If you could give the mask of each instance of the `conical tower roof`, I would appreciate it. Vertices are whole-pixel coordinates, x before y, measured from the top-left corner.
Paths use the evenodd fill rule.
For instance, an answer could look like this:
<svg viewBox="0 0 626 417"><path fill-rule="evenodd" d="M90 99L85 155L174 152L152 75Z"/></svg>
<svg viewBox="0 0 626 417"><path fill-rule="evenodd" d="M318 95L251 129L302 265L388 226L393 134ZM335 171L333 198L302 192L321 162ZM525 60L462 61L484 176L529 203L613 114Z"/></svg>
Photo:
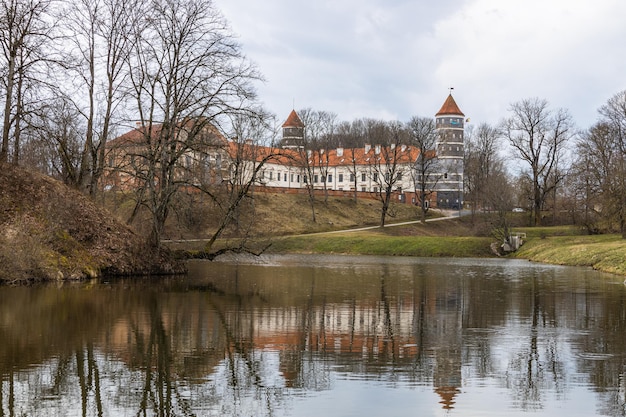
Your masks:
<svg viewBox="0 0 626 417"><path fill-rule="evenodd" d="M451 94L449 95L441 108L437 114L435 115L436 117L444 115L457 115L464 116L464 115L459 108Z"/></svg>
<svg viewBox="0 0 626 417"><path fill-rule="evenodd" d="M293 127L302 128L306 126L304 124L301 120L295 110L292 110L287 119L282 126L283 128L288 127Z"/></svg>

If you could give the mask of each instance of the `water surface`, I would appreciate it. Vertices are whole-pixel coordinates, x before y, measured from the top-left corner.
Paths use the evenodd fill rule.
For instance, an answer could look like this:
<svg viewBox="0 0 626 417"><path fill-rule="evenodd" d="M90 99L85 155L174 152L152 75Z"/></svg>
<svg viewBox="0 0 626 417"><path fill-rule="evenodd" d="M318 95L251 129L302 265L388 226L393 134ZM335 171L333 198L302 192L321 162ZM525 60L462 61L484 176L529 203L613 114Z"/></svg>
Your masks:
<svg viewBox="0 0 626 417"><path fill-rule="evenodd" d="M236 262L192 262L187 277L115 280L27 287L0 287L0 416L380 416L626 416L626 289L621 278L584 269L533 264L526 261L494 259L438 259L329 256L269 256Z"/></svg>

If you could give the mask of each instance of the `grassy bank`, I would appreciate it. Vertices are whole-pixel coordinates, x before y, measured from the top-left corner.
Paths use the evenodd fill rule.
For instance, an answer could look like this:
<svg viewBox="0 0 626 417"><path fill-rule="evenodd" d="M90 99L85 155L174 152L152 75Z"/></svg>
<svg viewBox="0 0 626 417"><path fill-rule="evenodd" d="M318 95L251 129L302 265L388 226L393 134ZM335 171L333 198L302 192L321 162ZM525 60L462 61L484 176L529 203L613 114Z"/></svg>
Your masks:
<svg viewBox="0 0 626 417"><path fill-rule="evenodd" d="M273 242L270 251L276 253L329 253L437 257L495 257L489 246L495 240L490 237L460 236L441 235L437 236L426 236L422 234L406 233L408 229L428 228L422 224L403 228L395 228L383 231L377 230L353 233L325 234L281 238ZM527 239L519 251L508 256L537 262L573 266L591 267L600 271L622 275L626 275L626 240L615 234L590 236L581 234L581 230L575 227L548 227L515 229L527 233ZM449 229L454 220L447 220L436 226Z"/></svg>
<svg viewBox="0 0 626 417"><path fill-rule="evenodd" d="M570 234L548 235L550 230L545 231L539 237L536 233L541 231L530 229L527 242L512 256L537 262L575 266L588 266L600 271L623 275L626 275L626 241L616 234L602 235L574 235Z"/></svg>
<svg viewBox="0 0 626 417"><path fill-rule="evenodd" d="M316 205L317 222L311 222L310 207L305 195L273 194L260 194L255 198L258 220L253 235L258 237L252 242L248 242L253 250L260 251L271 243L268 253L318 253L442 257L495 257L490 245L497 243L490 233L497 221L492 216L485 214L430 222L350 232L336 232L340 229L358 228L378 223L380 214L380 203L373 200L361 200L357 203L347 198L331 198L325 203L318 201ZM573 226L543 227L519 227L529 222L527 213L513 213L509 219L516 231L525 232L527 236L526 242L518 252L508 256L546 263L590 267L607 272L626 275L626 243L617 235L586 236L581 228ZM203 251L208 228L195 223L190 230L178 230L169 235L176 239L192 239L182 242L170 242L166 244L172 249L193 254ZM418 209L409 205L394 205L389 223L418 219ZM237 239L231 242L223 238L217 243L215 249L226 246L237 247ZM433 210L430 215L434 217L444 215Z"/></svg>
<svg viewBox="0 0 626 417"><path fill-rule="evenodd" d="M392 236L375 232L355 232L351 233L290 237L281 238L273 242L269 252L280 253L327 253L400 256L436 257L481 257L494 256L489 247L493 239L482 237L444 237L422 236Z"/></svg>

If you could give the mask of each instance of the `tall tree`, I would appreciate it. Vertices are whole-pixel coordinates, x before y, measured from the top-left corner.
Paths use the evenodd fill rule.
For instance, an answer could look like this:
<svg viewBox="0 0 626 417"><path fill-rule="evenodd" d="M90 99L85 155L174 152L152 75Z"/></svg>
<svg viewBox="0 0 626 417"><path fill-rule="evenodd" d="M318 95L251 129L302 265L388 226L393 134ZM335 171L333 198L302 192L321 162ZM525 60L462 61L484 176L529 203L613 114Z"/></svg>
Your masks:
<svg viewBox="0 0 626 417"><path fill-rule="evenodd" d="M314 163L317 167L324 192L324 201L326 204L328 199L329 163L330 150L336 146L335 137L336 120L337 116L335 113L324 111L317 111L313 120L309 122L307 131L309 135L309 138L314 145L313 159Z"/></svg>
<svg viewBox="0 0 626 417"><path fill-rule="evenodd" d="M609 128L612 139L612 144L616 155L613 165L612 163L614 181L613 182L612 193L614 204L614 210L619 222L622 238L626 239L626 89L616 94L607 101L607 103L600 108L599 112L603 120Z"/></svg>
<svg viewBox="0 0 626 417"><path fill-rule="evenodd" d="M487 199L491 178L498 173L496 167L501 164L501 158L498 153L499 150L497 145L500 134L497 128L485 123L481 123L475 130L470 130L466 136L465 156L464 167L465 188L467 192L466 200L471 202L472 217L474 215L477 208L484 208L488 206Z"/></svg>
<svg viewBox="0 0 626 417"><path fill-rule="evenodd" d="M208 154L201 154L201 159L208 163L199 164L205 174L203 182L193 181L195 187L210 197L217 209L217 226L205 246L205 251L213 257L225 251L247 251L246 245L256 220L254 206L254 187L263 184L265 164L281 158L282 154L278 148L259 146L264 143L272 142L276 131L268 124L269 118L259 112L258 118L247 115L233 115L232 120L231 140L221 149L214 149L212 158L207 158ZM222 237L228 228L234 225L240 242L234 247L227 247L214 251L213 246L218 238ZM226 151L223 158L219 156L222 151ZM196 174L191 178L199 178Z"/></svg>
<svg viewBox="0 0 626 417"><path fill-rule="evenodd" d="M115 119L114 110L122 98L122 88L127 68L125 62L131 50L131 29L137 25L138 15L131 13L137 6L134 1L120 0L79 0L63 11L64 17L62 21L71 35L69 40L73 46L68 61L72 63L70 73L75 89L69 96L80 98L72 100L86 124L85 136L76 186L94 196L97 190L97 184L104 171L105 143L109 138Z"/></svg>
<svg viewBox="0 0 626 417"><path fill-rule="evenodd" d="M407 153L405 153L407 140L407 132L401 122L381 122L374 125L372 131L375 145L370 151L367 159L369 164L372 183L375 184L375 195L381 203L381 213L379 226L384 227L390 208L393 192L397 190L398 184L406 174L404 168L407 161Z"/></svg>
<svg viewBox="0 0 626 417"><path fill-rule="evenodd" d="M532 194L534 221L534 225L540 225L542 219L541 212L547 197L560 183L564 177L564 171L558 166L568 141L574 136L574 124L568 111L564 109L550 110L546 100L532 98L513 103L509 109L511 116L503 121L502 131L517 154L518 158L528 166L531 175L533 187Z"/></svg>
<svg viewBox="0 0 626 417"><path fill-rule="evenodd" d="M626 191L620 184L623 180L626 173L621 170L621 166L619 151L610 125L604 122L598 122L582 134L576 144L576 159L573 165L573 179L576 196L576 208L583 210L583 223L589 232L595 232L598 228L597 221L599 216L596 208L602 207L605 219L609 222L620 217L620 203L622 196Z"/></svg>
<svg viewBox="0 0 626 417"><path fill-rule="evenodd" d="M345 159L348 161L347 168L350 174L350 181L355 204L358 200L358 176L362 173L358 171L360 166L359 164L361 155L365 144L365 122L361 119L357 119L350 123L345 121L338 126L336 137L344 150Z"/></svg>
<svg viewBox="0 0 626 417"><path fill-rule="evenodd" d="M260 75L241 53L240 45L236 42L225 21L210 0L154 0L134 9L142 18L135 27L134 48L128 62L134 105L141 124L142 147L141 184L139 191L144 197L139 200L150 210L152 222L149 244L158 246L173 198L182 186L187 185L177 175L186 156L195 151L201 152L208 146L213 146L206 131L212 126L219 126L226 115L240 113L254 113L256 94L251 82L261 79Z"/></svg>
<svg viewBox="0 0 626 417"><path fill-rule="evenodd" d="M295 162L296 166L300 169L306 186L309 204L311 209L312 221L316 222L315 206L316 200L315 192L317 182L320 181L326 193L327 188L328 160L328 155L325 148L326 139L332 136L336 115L332 113L321 111L317 111L309 108L298 111L299 116L306 127L304 139L301 146L297 149L298 155Z"/></svg>
<svg viewBox="0 0 626 417"><path fill-rule="evenodd" d="M51 18L48 14L52 5L52 0L1 0L0 5L0 46L2 50L0 66L4 75L2 79L4 90L4 106L2 140L0 147L0 162L8 162L11 152L11 140L14 141L13 163L18 163L19 155L20 135L25 112L25 89L31 87L36 77L37 68L40 64L48 59L44 51L44 45L50 40L52 32Z"/></svg>
<svg viewBox="0 0 626 417"><path fill-rule="evenodd" d="M440 168L436 153L437 134L435 122L432 118L413 116L407 124L409 136L409 144L416 149L417 155L411 170L411 178L416 196L421 210L421 220L424 224L426 220L426 214L429 208L429 204L430 196L434 191L440 176Z"/></svg>
<svg viewBox="0 0 626 417"><path fill-rule="evenodd" d="M599 110L600 120L588 130L581 135L577 143L576 153L575 174L576 188L581 197L581 206L584 210L584 223L590 232L597 231L596 217L601 216L609 227L617 222L622 237L626 239L626 90L613 95Z"/></svg>

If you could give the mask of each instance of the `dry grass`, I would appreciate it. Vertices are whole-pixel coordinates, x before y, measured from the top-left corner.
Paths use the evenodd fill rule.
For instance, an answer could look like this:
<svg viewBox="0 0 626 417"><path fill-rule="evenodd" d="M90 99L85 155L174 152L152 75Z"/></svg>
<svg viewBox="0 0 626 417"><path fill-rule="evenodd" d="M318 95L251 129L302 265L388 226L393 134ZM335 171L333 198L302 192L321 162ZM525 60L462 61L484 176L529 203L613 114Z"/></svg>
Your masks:
<svg viewBox="0 0 626 417"><path fill-rule="evenodd" d="M115 221L109 212L95 205L91 200L80 193L49 177L28 171L6 164L0 164L0 281L22 281L56 279L80 279L97 275L103 271L114 273L141 273L152 271L166 272L179 265L170 264L165 253L147 250L143 246L143 240L129 228Z"/></svg>
<svg viewBox="0 0 626 417"><path fill-rule="evenodd" d="M336 197L329 197L325 203L323 196L318 197L314 204L315 210L316 222L313 222L312 210L307 195L300 194L258 193L255 196L256 220L255 228L257 233L266 236L286 235L319 232L367 226L378 225L380 221L381 211L381 202L371 199L359 199L356 203L352 198ZM417 208L408 204L392 204L386 223L413 220L417 220L419 212Z"/></svg>

